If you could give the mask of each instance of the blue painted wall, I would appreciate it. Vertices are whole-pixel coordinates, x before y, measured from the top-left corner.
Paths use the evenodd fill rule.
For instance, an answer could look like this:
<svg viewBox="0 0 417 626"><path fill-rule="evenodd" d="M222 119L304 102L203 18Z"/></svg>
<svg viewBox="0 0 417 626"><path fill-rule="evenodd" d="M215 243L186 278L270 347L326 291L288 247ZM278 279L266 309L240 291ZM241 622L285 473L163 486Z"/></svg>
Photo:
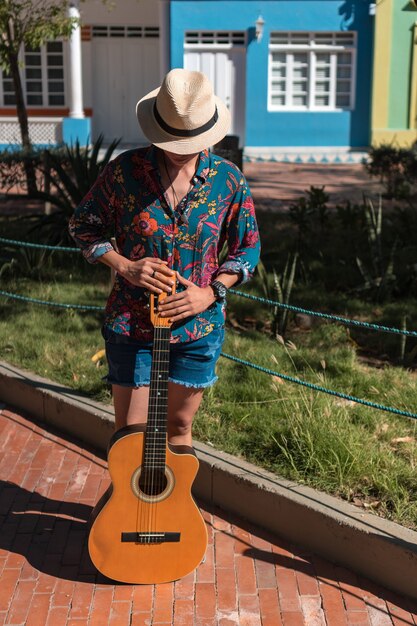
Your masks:
<svg viewBox="0 0 417 626"><path fill-rule="evenodd" d="M248 42L246 65L246 146L341 146L364 147L369 145L370 125L370 108L374 18L369 15L369 0L171 0L171 67L182 67L184 32L188 30L231 30L248 31ZM332 31L351 30L357 32L358 41L355 109L351 111L323 112L272 112L267 110L268 50L270 31ZM263 39L258 43L254 38L254 24L260 13L265 21Z"/></svg>

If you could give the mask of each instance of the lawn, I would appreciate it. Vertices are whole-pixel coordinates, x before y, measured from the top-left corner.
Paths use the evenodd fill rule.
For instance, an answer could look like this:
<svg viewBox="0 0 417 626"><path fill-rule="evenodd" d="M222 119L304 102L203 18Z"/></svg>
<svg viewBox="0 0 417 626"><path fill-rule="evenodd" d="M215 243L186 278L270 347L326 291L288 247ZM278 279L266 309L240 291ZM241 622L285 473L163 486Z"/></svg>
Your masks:
<svg viewBox="0 0 417 626"><path fill-rule="evenodd" d="M206 393L194 426L194 437L217 448L242 457L279 475L318 488L411 528L417 528L416 421L313 391L282 379L221 358L218 366L219 382ZM271 309L234 295L229 300L229 325L224 351L275 371L378 403L413 412L417 404L416 375L412 365L404 368L399 355L405 354L399 337L355 330L317 318L300 319L291 314L284 344L270 337ZM103 318L102 312L52 308L0 298L0 358L83 392L103 402L111 402L110 390L102 379L106 372L105 359L93 364L91 357L104 346L100 331ZM87 265L79 255L60 253L44 259L38 251L17 251L3 246L1 250L1 289L35 298L57 302L103 306L109 290L109 268ZM304 284L300 279L295 286L290 302L305 307L397 326L406 311L409 329L417 318L415 298L375 304L355 296L322 289L312 283ZM24 223L14 219L0 219L0 236L28 239L29 217ZM260 224L265 233L266 257L273 244L269 240L277 217L266 214L260 217ZM262 296L262 282L258 277L244 289Z"/></svg>

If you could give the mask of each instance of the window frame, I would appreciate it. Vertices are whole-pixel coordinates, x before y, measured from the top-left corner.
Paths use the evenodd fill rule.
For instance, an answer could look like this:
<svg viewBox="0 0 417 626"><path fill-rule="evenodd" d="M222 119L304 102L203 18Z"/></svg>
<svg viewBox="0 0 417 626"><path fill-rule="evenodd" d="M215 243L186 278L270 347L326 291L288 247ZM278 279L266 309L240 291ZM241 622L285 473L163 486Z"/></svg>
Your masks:
<svg viewBox="0 0 417 626"><path fill-rule="evenodd" d="M25 53L31 53L22 46L20 50L18 57L24 101L27 109L40 109L44 110L62 108L67 108L67 98L68 88L67 83L68 79L67 62L67 46L64 40L58 39L46 43L40 46L41 63L41 78L39 79L42 83L42 91L38 93L42 95L42 104L28 104L28 96L27 81L36 79L28 79L26 75L27 66L25 62ZM62 66L55 66L63 69L63 79L55 79L63 82L63 91L58 93L53 92L49 92L49 82L55 82L54 79L49 81L48 76L48 60L47 43L62 43ZM1 108L12 111L16 109L16 104L4 104L4 89L3 87L4 73L0 68L0 104ZM63 94L63 104L49 104L49 97ZM61 54L52 52L51 54Z"/></svg>
<svg viewBox="0 0 417 626"><path fill-rule="evenodd" d="M338 112L354 110L356 98L357 38L357 31L336 31L332 32L310 31L275 31L270 33L270 37L268 53L268 83L267 110L271 112ZM293 73L294 53L307 53L307 105L298 105L289 104L292 100L292 89L295 78ZM315 97L320 93L310 87L316 84L317 53L328 53L330 57L330 77L329 106L315 104ZM351 56L350 98L349 105L343 106L337 106L337 55L346 53ZM286 104L281 105L272 103L272 96L277 95L272 92L272 82L274 78L272 74L273 66L273 53L284 53L286 70L284 95ZM287 35L290 42L292 34L308 36L309 42L300 44L286 43L272 43L272 37L277 34ZM333 44L315 43L315 36L327 34L333 37ZM352 36L352 44L337 44L337 35Z"/></svg>

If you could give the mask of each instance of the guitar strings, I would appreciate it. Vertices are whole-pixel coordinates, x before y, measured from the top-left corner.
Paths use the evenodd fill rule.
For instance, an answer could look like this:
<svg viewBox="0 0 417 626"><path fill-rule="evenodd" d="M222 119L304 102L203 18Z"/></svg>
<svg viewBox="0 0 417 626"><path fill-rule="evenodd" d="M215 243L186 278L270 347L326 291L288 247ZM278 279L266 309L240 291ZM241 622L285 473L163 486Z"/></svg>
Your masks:
<svg viewBox="0 0 417 626"><path fill-rule="evenodd" d="M145 431L145 438L143 450L142 469L145 473L142 483L146 494L149 496L149 500L142 502L142 496L137 504L137 532L142 532L148 535L147 541L152 543L152 532L157 530L157 507L158 501L157 496L163 491L165 476L165 466L161 468L161 456L166 453L167 439L166 428L161 431L161 403L167 411L167 378L169 371L169 342L168 349L165 345L167 337L162 336L164 327L155 325L154 330L155 335L151 375L152 393L149 394L148 419L151 418L155 431ZM161 451L162 445L161 437L164 433L163 452ZM147 457L145 451L149 452ZM146 437L150 438L146 442Z"/></svg>
<svg viewBox="0 0 417 626"><path fill-rule="evenodd" d="M155 332L152 369L153 379L153 398L150 395L150 403L153 399L154 404L152 407L152 421L156 428L157 407L158 401L158 378L159 354L158 354L160 343L160 330L158 326L155 326ZM152 432L152 452L150 470L151 479L150 484L149 520L148 527L148 533L152 533L154 507L153 500L154 486L156 439L156 432ZM149 535L149 542L151 541L151 537ZM149 420L150 415L148 417Z"/></svg>

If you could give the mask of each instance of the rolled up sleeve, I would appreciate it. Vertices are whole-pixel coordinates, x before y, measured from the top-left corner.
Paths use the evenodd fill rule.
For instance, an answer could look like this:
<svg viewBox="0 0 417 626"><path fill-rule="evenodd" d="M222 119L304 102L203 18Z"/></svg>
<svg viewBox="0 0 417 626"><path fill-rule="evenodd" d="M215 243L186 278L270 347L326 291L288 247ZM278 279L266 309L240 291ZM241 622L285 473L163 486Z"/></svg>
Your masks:
<svg viewBox="0 0 417 626"><path fill-rule="evenodd" d="M69 222L69 232L85 258L89 263L96 263L100 256L114 249L109 239L114 233L114 185L112 164L110 163L104 169L93 186L75 210Z"/></svg>
<svg viewBox="0 0 417 626"><path fill-rule="evenodd" d="M252 278L260 256L260 241L253 200L248 185L243 177L239 187L234 197L229 210L226 220L226 239L228 246L228 255L226 259L219 268L218 274L224 273L239 274L238 285L248 281Z"/></svg>

